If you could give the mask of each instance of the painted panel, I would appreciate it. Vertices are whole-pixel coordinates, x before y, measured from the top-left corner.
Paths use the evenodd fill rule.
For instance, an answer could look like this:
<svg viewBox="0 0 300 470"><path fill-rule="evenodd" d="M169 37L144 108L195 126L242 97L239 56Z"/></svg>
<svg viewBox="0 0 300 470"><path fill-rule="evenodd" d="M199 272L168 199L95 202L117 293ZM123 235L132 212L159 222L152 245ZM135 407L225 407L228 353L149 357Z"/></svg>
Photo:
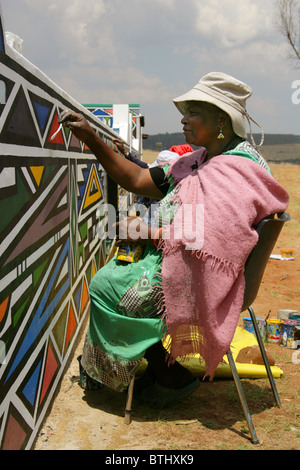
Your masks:
<svg viewBox="0 0 300 470"><path fill-rule="evenodd" d="M30 449L61 379L65 366L87 314L89 306L88 287L92 277L105 261L106 244L96 236L98 206L107 201L107 178L103 169L86 146L82 145L68 129L64 129L51 141L51 136L58 127L58 115L64 109L69 108L84 114L98 134L109 144L116 134L46 77L43 73L6 44L1 14L0 19L0 151L0 311L0 449Z"/></svg>

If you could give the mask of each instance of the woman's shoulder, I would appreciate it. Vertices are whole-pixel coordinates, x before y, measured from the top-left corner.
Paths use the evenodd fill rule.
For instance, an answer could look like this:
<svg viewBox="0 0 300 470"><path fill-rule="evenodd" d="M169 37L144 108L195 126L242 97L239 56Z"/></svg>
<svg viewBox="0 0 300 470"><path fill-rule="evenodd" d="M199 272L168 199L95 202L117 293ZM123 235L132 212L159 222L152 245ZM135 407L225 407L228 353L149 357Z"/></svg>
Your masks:
<svg viewBox="0 0 300 470"><path fill-rule="evenodd" d="M263 167L270 173L271 173L269 166L264 158L256 148L247 141L245 140L236 145L234 148L224 153L224 154L229 155L235 155L243 157L250 159L254 161Z"/></svg>

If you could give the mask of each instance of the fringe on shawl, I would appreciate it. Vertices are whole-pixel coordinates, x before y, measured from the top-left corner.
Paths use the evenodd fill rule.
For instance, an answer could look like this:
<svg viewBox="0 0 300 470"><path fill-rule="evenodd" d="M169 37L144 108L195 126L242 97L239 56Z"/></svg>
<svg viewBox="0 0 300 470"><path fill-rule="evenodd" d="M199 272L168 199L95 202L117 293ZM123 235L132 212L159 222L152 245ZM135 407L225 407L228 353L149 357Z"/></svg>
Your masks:
<svg viewBox="0 0 300 470"><path fill-rule="evenodd" d="M181 364L187 361L194 356L199 356L199 363L203 365L205 361L203 357L206 351L205 346L206 341L204 335L203 328L197 325L188 323L188 318L186 324L174 328L168 326L168 311L166 307L165 298L162 285L162 272L160 271L154 275L157 278L156 285L159 289L157 296L158 301L157 306L157 315L161 317L161 327L163 335L162 340L165 344L166 350L166 363L170 365L174 364L176 360L180 360ZM227 260L221 259L202 250L189 250L190 255L200 260L206 261L210 258L212 260L211 267L212 271L221 271L227 274L232 273L236 278L244 268L244 265L240 266ZM218 363L211 365L209 369L206 367L203 379L210 377L209 381L213 380L215 370L220 363L224 363L223 354L221 359ZM162 237L157 248L163 251L163 256L176 251L179 247L178 245L170 248L166 248L166 242ZM173 352L174 342L182 344L183 340L186 344L187 353L180 356Z"/></svg>
<svg viewBox="0 0 300 470"><path fill-rule="evenodd" d="M227 274L232 273L236 278L242 269L244 269L244 264L237 264L233 262L219 257L210 253L209 253L202 249L198 249L196 250L185 250L190 253L190 255L195 257L199 260L206 261L211 258L211 270L217 272L221 271ZM158 244L157 250L162 250L163 257L176 252L181 244L179 243L173 246L168 246L165 239L161 238Z"/></svg>

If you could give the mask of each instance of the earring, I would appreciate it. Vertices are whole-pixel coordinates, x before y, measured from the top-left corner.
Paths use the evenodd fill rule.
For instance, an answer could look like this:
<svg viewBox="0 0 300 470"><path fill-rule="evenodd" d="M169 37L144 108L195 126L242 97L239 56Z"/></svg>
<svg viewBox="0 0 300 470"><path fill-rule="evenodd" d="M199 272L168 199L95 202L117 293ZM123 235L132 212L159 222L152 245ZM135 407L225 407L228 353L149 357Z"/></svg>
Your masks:
<svg viewBox="0 0 300 470"><path fill-rule="evenodd" d="M223 129L221 127L220 132L217 138L219 140L225 139L223 138L225 137L223 133Z"/></svg>

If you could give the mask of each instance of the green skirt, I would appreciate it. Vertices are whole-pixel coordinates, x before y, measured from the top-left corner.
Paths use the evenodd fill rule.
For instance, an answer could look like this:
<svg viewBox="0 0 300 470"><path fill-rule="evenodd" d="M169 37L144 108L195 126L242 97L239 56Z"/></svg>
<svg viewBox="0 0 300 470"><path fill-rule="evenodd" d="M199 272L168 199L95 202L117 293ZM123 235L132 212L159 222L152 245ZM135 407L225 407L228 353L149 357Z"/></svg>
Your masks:
<svg viewBox="0 0 300 470"><path fill-rule="evenodd" d="M125 391L131 379L140 365L146 350L151 346L161 340L165 332L159 312L162 295L159 283L159 276L162 259L161 252L150 246L145 246L143 257L136 264L117 260L115 256L109 263L97 272L91 282L89 290L91 304L90 311L90 321L82 355L81 364L89 376L101 383L119 391Z"/></svg>

